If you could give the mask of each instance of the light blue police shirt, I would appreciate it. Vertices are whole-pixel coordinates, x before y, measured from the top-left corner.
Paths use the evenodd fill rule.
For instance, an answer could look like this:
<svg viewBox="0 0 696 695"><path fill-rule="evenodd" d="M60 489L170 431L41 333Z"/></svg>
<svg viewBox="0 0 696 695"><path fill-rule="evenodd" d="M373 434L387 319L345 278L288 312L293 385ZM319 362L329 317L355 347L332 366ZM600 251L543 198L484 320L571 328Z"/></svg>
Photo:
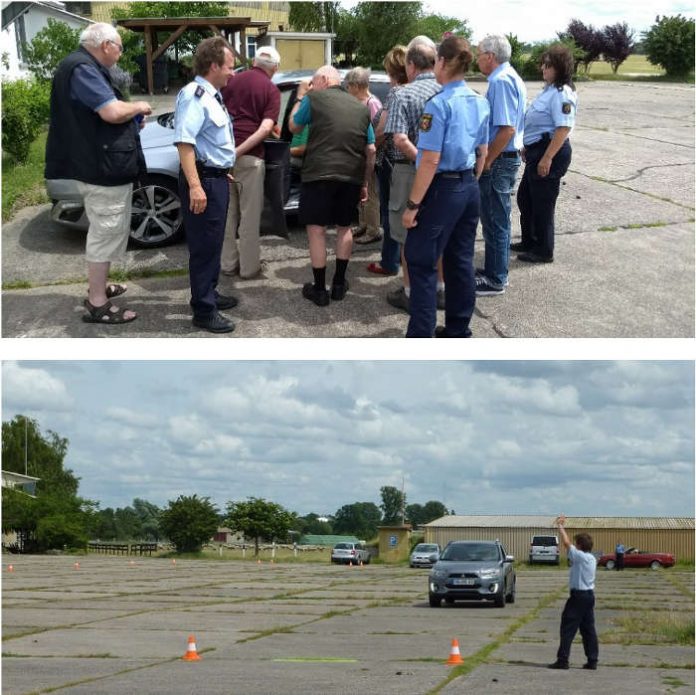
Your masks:
<svg viewBox="0 0 696 695"><path fill-rule="evenodd" d="M192 82L181 89L177 97L175 113L174 143L187 143L194 146L196 158L207 166L222 168L233 167L236 158L234 137L230 115L223 104L216 99L216 94L221 95L207 80L197 75Z"/></svg>
<svg viewBox="0 0 696 695"><path fill-rule="evenodd" d="M569 586L571 590L575 589L580 590L593 590L595 586L595 580L597 561L595 557L590 553L578 550L575 546L571 545L568 551L568 557L572 564L570 568L569 579Z"/></svg>
<svg viewBox="0 0 696 695"><path fill-rule="evenodd" d="M520 150L523 145L523 133L525 126L525 113L527 93L524 83L509 62L503 62L488 77L488 88L486 96L491 108L489 143L493 142L501 126L511 126L515 128L515 132L503 151L513 151Z"/></svg>
<svg viewBox="0 0 696 695"><path fill-rule="evenodd" d="M467 86L465 80L447 83L442 90L427 101L419 122L418 149L416 167L420 165L423 150L440 152L440 158L437 171L463 171L474 167L477 147L488 143L489 106L487 101Z"/></svg>
<svg viewBox="0 0 696 695"><path fill-rule="evenodd" d="M560 90L551 83L545 87L528 108L525 119L524 134L524 145L527 146L539 141L544 134L548 133L552 135L557 127L569 127L572 133L575 121L577 106L577 94L569 85L565 85Z"/></svg>

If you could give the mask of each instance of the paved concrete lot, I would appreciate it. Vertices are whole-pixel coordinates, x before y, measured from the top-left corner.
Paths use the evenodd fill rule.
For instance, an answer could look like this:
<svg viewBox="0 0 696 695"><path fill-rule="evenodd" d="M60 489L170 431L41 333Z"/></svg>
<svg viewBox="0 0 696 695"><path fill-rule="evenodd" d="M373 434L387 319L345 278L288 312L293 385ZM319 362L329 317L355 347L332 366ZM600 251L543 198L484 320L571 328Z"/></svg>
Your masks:
<svg viewBox="0 0 696 695"><path fill-rule="evenodd" d="M580 641L574 645L569 672L548 671L545 665L555 658L559 620L566 591L567 572L550 569L519 571L516 603L499 610L490 605L460 604L434 609L427 605L426 570L371 565L362 567L185 560L93 556L82 557L3 556L2 617L3 637L2 692L11 695L50 692L114 695L129 692L155 694L187 693L264 695L283 694L384 693L388 694L463 693L685 693L694 691L694 647L604 644L601 639L613 631L615 616L637 611L648 621L656 611L693 616L693 574L679 570L598 572L597 617L600 640L600 670L589 673L579 668L584 661ZM474 669L447 682L453 670L445 665L453 638L457 638L465 664L489 645L499 644ZM189 634L195 635L201 662L182 662Z"/></svg>
<svg viewBox="0 0 696 695"><path fill-rule="evenodd" d="M480 298L472 324L474 337L694 337L694 90L693 85L597 82L579 84L579 124L573 136L573 161L558 202L556 263L536 268L511 260L510 286L504 296ZM3 292L2 333L4 337L213 337L191 328L187 276L131 280L127 304L141 313L139 320L127 326L97 326L81 323L84 283L83 234L61 229L49 221L49 205L27 208L3 228L2 283L30 283L30 289L8 289ZM301 283L311 279L305 233L293 228L289 242L268 236L261 252L266 264L264 278L234 283L241 304L228 314L238 323L232 337L398 337L404 334L408 316L385 302L387 292L398 285L396 279L371 276L365 266L380 257L378 247L356 247L349 271L351 291L345 300L320 309L300 297ZM185 244L154 250L131 249L121 269L139 273L186 269L187 255ZM483 245L479 232L476 265L482 265ZM519 238L518 214L515 206L513 236ZM540 90L540 83L528 84L530 98ZM224 279L220 290L232 290L232 282ZM169 102L161 102L158 111L170 109ZM329 259L329 279L333 271L333 258ZM482 92L484 83L473 83Z"/></svg>

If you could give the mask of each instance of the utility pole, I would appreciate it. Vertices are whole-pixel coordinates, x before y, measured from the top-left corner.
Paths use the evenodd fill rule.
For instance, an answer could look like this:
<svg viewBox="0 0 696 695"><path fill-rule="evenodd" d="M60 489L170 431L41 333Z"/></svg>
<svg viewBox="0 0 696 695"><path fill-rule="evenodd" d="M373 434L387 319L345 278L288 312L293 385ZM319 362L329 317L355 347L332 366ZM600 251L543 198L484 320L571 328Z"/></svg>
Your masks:
<svg viewBox="0 0 696 695"><path fill-rule="evenodd" d="M24 429L24 435L25 433L24 442L25 476L29 475L28 474L28 454L27 439L28 441L27 432L27 421L26 416L23 416L25 428Z"/></svg>
<svg viewBox="0 0 696 695"><path fill-rule="evenodd" d="M404 477L402 473L401 500L401 525L404 526L405 524L405 505L404 482Z"/></svg>

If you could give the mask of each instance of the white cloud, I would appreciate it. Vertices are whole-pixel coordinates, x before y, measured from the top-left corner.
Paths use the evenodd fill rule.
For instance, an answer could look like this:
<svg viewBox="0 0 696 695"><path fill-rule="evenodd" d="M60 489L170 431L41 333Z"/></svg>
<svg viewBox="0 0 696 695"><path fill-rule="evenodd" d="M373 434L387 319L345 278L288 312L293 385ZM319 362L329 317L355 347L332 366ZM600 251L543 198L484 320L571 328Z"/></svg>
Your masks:
<svg viewBox="0 0 696 695"><path fill-rule="evenodd" d="M59 411L73 407L73 400L69 394L63 381L52 375L47 370L34 368L14 362L5 362L3 366L3 392L8 406L19 411Z"/></svg>

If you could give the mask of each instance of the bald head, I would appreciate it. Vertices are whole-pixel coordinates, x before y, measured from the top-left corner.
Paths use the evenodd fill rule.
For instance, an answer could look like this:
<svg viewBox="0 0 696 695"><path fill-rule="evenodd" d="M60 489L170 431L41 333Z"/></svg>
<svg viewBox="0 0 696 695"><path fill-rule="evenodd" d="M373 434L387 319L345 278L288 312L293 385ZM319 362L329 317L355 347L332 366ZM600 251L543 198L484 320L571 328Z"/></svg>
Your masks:
<svg viewBox="0 0 696 695"><path fill-rule="evenodd" d="M340 75L337 69L330 65L324 65L317 69L313 76L312 83L314 91L320 90L339 85L341 81Z"/></svg>

